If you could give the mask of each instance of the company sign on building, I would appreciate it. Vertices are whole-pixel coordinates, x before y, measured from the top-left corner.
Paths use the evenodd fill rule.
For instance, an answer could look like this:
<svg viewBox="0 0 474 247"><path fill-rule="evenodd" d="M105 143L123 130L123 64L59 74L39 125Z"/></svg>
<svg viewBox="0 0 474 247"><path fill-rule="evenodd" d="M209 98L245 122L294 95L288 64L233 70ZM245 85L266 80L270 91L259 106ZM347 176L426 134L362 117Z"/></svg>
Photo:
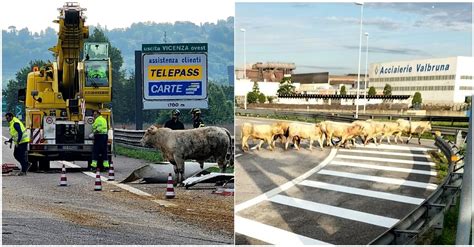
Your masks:
<svg viewBox="0 0 474 247"><path fill-rule="evenodd" d="M193 107L208 108L208 94L207 90L208 78L207 43L190 43L188 44L161 44L151 45L145 44L142 46L143 58L142 62L143 66L143 97L144 109L195 108Z"/></svg>

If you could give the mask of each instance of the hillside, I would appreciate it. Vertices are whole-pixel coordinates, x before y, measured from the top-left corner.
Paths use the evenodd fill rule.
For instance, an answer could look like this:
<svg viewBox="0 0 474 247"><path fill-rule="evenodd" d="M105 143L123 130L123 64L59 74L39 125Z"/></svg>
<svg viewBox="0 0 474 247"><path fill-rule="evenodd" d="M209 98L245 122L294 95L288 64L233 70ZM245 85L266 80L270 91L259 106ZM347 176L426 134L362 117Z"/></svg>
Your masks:
<svg viewBox="0 0 474 247"><path fill-rule="evenodd" d="M134 23L129 27L125 28L108 30L99 26L104 32L114 46L121 50L124 61L123 69L128 73L134 72L134 50L140 50L143 43L180 43L203 42L209 43L208 59L209 69L209 79L224 84L228 84L228 71L227 67L233 65L233 55L234 39L233 35L234 17L229 17L225 20L220 20L216 23L204 23L199 25L189 22L161 23L146 22ZM9 79L13 79L17 71L27 65L29 61L38 59L43 60L53 60L52 54L48 49L56 44L57 40L56 30L48 28L38 33L32 33L26 28L18 30L14 27L10 27L9 30L2 30L2 56L3 62L2 69L3 73L2 84L4 87ZM95 27L90 27L91 32Z"/></svg>

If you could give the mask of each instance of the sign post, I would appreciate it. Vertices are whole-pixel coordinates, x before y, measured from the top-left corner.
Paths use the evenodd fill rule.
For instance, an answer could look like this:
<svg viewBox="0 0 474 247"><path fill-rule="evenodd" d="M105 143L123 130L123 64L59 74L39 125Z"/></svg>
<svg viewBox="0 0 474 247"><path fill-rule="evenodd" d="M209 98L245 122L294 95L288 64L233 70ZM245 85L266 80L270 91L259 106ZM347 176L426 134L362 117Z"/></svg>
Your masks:
<svg viewBox="0 0 474 247"><path fill-rule="evenodd" d="M207 89L208 79L208 60L207 52L208 48L207 43L185 43L183 44L142 44L142 51L143 105L143 109L164 109L187 108L208 108L208 93Z"/></svg>

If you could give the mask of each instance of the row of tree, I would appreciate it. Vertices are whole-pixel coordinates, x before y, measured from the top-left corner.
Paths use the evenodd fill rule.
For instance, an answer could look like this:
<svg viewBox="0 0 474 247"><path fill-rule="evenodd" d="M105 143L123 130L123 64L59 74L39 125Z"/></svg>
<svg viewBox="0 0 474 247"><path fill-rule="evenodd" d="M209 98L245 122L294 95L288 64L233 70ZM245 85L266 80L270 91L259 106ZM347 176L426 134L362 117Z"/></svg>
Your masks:
<svg viewBox="0 0 474 247"><path fill-rule="evenodd" d="M134 70L134 50L141 50L141 44L168 43L208 43L208 56L209 78L217 83L229 84L228 68L233 65L234 57L234 18L230 17L225 20L220 20L215 23L209 23L195 24L191 22L160 23L146 22L133 23L130 27L124 28L118 28L110 30L106 28L97 27L111 40L116 48L121 51L122 57L121 65L124 70L129 72ZM18 29L12 25L6 30L2 30L2 51L3 61L8 61L8 63L3 63L2 71L5 85L9 79L15 79L15 73L25 66L33 58L46 61L54 59L48 49L56 44L57 40L57 34L55 30L49 27L39 32L32 32L26 28ZM96 29L90 26L90 30Z"/></svg>
<svg viewBox="0 0 474 247"><path fill-rule="evenodd" d="M133 72L127 72L123 67L123 57L120 49L116 48L102 30L96 28L90 36L88 42L109 42L109 55L111 59L112 65L113 90L112 105L115 123L125 124L135 122L135 107L136 101L135 97L130 97L130 92L135 92L135 80ZM233 106L234 88L221 81L211 81L208 88L209 102L209 109L202 109L203 114L206 124L220 124L233 122ZM9 80L7 86L2 89L4 99L7 104L7 111L14 112L16 106L19 105L18 100L18 89L26 87L27 76L33 66L42 66L47 62L43 60L35 60L28 63L28 64L15 73L15 78ZM144 113L144 121L150 123L164 123L164 119L169 119L170 115L170 111L166 110L146 110ZM185 115L183 119L186 122L191 123L191 118Z"/></svg>

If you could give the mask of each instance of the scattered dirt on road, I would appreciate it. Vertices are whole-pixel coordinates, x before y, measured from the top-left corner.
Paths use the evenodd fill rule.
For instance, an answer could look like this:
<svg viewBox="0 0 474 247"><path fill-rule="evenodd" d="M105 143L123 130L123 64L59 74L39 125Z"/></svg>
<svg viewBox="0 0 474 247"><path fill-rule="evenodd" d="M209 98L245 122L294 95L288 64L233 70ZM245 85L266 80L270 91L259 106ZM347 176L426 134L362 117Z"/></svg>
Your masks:
<svg viewBox="0 0 474 247"><path fill-rule="evenodd" d="M101 228L106 227L112 227L110 220L106 220L103 216L96 214L92 211L87 211L83 209L81 210L75 210L71 208L67 207L55 207L51 209L67 220L71 221L75 224L80 225L91 227Z"/></svg>
<svg viewBox="0 0 474 247"><path fill-rule="evenodd" d="M234 229L234 196L223 196L212 194L210 190L187 190L183 188L178 188L176 191L176 198L171 200L170 201L178 206L172 207L164 207L163 210L183 219L211 229L220 229L226 232L233 233Z"/></svg>

